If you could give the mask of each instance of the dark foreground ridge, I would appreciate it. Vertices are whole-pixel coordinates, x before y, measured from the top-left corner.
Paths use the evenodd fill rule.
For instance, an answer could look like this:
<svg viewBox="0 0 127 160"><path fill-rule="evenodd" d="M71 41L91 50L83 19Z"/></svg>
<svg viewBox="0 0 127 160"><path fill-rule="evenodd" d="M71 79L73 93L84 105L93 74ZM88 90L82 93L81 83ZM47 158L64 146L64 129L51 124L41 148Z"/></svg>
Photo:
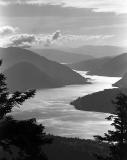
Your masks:
<svg viewBox="0 0 127 160"><path fill-rule="evenodd" d="M84 140L76 138L67 138L63 137L51 136L51 137L53 140L52 144L44 146L44 150L48 158L48 160L82 160L96 160L96 157L95 159L94 154L101 153L103 153L103 155L107 155L108 153L108 145L103 143L100 144L99 142L92 140Z"/></svg>

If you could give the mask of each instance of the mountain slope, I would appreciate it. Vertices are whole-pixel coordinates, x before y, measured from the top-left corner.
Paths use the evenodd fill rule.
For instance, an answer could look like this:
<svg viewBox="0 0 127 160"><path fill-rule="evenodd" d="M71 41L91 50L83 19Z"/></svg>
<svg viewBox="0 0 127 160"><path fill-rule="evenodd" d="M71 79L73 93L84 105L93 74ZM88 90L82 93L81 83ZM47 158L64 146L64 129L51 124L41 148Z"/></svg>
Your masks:
<svg viewBox="0 0 127 160"><path fill-rule="evenodd" d="M60 50L50 49L33 49L31 50L37 53L42 56L46 57L47 59L61 63L74 63L82 61L80 60L85 60L92 59L93 57L89 55L85 55L76 53L72 53L66 52Z"/></svg>
<svg viewBox="0 0 127 160"><path fill-rule="evenodd" d="M112 105L112 100L115 100L116 96L121 92L125 93L126 95L127 93L127 89L119 89L115 88L117 89L107 89L103 91L98 92L82 97L80 97L72 102L70 103L75 106L76 109L80 110L89 111L102 112L109 113L113 113L115 110L115 108L113 104Z"/></svg>
<svg viewBox="0 0 127 160"><path fill-rule="evenodd" d="M123 53L125 54L122 54L118 56L114 57L107 62L102 65L95 73L95 74L98 73L99 73L99 75L114 76L123 76L127 71L127 53Z"/></svg>
<svg viewBox="0 0 127 160"><path fill-rule="evenodd" d="M81 70L90 71L94 72L95 71L102 65L107 62L111 59L110 57L107 57L103 58L98 58L85 61L82 61L78 63L70 64L68 64L66 65L76 70Z"/></svg>
<svg viewBox="0 0 127 160"><path fill-rule="evenodd" d="M62 86L50 77L45 74L46 73L41 72L38 68L31 64L26 62L21 62L19 63L14 65L8 69L4 71L4 74L7 78L7 83L8 87L11 91L15 91L18 90L23 91L27 89L32 89L37 88L35 89L48 88L58 87Z"/></svg>
<svg viewBox="0 0 127 160"><path fill-rule="evenodd" d="M125 53L118 56L108 58L110 57L108 57L96 59L86 61L82 61L84 62L68 65L72 68L80 70L88 70L89 72L89 74L94 74L104 76L115 76L113 77L117 76L120 77L118 76L123 76L127 71L127 53Z"/></svg>
<svg viewBox="0 0 127 160"><path fill-rule="evenodd" d="M36 67L42 72L48 76L52 79L53 79L61 84L61 86L65 85L74 84L82 84L86 83L86 79L81 76L80 75L69 68L56 62L51 61L42 56L40 56L31 51L24 49L11 47L9 48L1 48L0 51L0 56L3 60L3 64L1 70L3 71L8 69L14 65L21 62L28 62L32 64Z"/></svg>
<svg viewBox="0 0 127 160"><path fill-rule="evenodd" d="M122 78L117 82L114 84L112 85L115 86L116 86L120 88L127 88L127 73L125 73L123 77L124 78Z"/></svg>

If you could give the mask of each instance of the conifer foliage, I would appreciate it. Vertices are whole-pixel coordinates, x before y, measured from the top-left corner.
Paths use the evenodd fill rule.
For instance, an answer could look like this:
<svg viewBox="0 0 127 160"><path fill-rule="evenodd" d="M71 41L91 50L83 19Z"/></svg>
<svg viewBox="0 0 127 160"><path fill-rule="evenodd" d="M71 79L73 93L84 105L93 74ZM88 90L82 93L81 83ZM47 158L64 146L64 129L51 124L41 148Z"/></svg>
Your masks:
<svg viewBox="0 0 127 160"><path fill-rule="evenodd" d="M46 136L44 132L44 128L40 123L40 125L36 123L36 119L20 120L16 120L12 118L14 117L8 116L8 113L10 113L14 107L20 106L27 100L31 98L35 95L35 90L31 90L24 92L19 92L17 91L13 93L9 93L9 91L7 87L6 80L5 76L1 73L0 76L0 147L2 147L5 151L10 153L11 155L11 146L13 146L17 147L19 151L19 155L17 159L15 160L45 160L47 159L45 155L42 151L42 146L47 143L50 143L51 141L50 139L46 138ZM0 66L2 63L2 61L0 61Z"/></svg>
<svg viewBox="0 0 127 160"><path fill-rule="evenodd" d="M113 101L114 106L115 104L116 109L115 113L106 118L107 120L111 120L113 121L111 125L114 127L114 130L109 130L108 133L105 133L104 137L98 136L94 136L95 138L101 142L108 142L109 144L109 155L108 157L104 157L100 155L96 155L98 160L127 160L127 95L123 94L125 93L120 93L116 98L116 99L117 100Z"/></svg>

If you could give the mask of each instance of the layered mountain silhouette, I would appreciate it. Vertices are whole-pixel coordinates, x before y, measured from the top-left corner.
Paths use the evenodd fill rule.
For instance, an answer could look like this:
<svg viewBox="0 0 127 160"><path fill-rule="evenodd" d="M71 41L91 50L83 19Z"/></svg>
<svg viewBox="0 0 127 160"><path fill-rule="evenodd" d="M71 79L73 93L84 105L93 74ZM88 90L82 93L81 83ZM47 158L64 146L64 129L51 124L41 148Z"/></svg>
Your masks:
<svg viewBox="0 0 127 160"><path fill-rule="evenodd" d="M116 88L114 89L107 89L103 91L98 92L82 97L80 97L72 102L71 101L71 105L74 105L76 109L80 110L89 111L101 112L110 113L114 113L115 111L115 107L113 103L112 104L112 100L115 100L116 96L121 92L125 93L126 95L127 93L127 89L122 89Z"/></svg>
<svg viewBox="0 0 127 160"><path fill-rule="evenodd" d="M50 60L56 61L60 63L74 63L82 61L80 60L85 60L92 59L93 57L93 56L81 54L75 53L64 52L64 51L52 49L34 49L32 50L40 55L45 57Z"/></svg>
<svg viewBox="0 0 127 160"><path fill-rule="evenodd" d="M66 51L69 51L75 53L85 54L93 56L97 58L101 57L110 56L115 56L121 54L119 53L123 53L127 51L127 49L125 48L120 47L116 46L100 45L94 45L96 46L92 45L86 45L76 48L66 49Z"/></svg>
<svg viewBox="0 0 127 160"><path fill-rule="evenodd" d="M122 78L117 82L114 84L112 85L120 88L127 88L127 73L125 73L123 77L124 78Z"/></svg>
<svg viewBox="0 0 127 160"><path fill-rule="evenodd" d="M124 75L127 71L127 53L126 53L113 57L108 57L96 59L89 60L87 61L83 61L78 63L67 65L74 69L79 70L83 70L90 71L87 73L92 74L94 74L104 76L115 76L113 77L117 76L119 77Z"/></svg>
<svg viewBox="0 0 127 160"><path fill-rule="evenodd" d="M111 58L110 57L107 57L103 58L97 58L89 60L79 62L79 63L70 64L66 65L76 70L93 71L92 72L96 71L100 66L101 66L105 63L109 61Z"/></svg>
<svg viewBox="0 0 127 160"><path fill-rule="evenodd" d="M46 88L62 86L72 84L82 84L86 83L86 79L81 76L80 75L69 68L63 65L56 62L51 61L42 56L40 56L31 51L24 49L12 47L8 47L10 48L0 48L0 56L2 60L3 58L3 64L1 68L1 71L4 72L7 77L10 81L9 85L14 87L10 88L10 89L14 89L19 88L15 82L15 86L13 86L13 85L16 79L19 80L19 78L18 79L17 75L21 75L19 73L21 73L22 76L20 76L20 78L23 77L22 80L27 83L28 83L31 78L31 81L29 85L27 85L31 87L27 87L24 82L25 87L21 86L20 88L24 89L35 88ZM10 82L14 81L13 83ZM39 78L39 80L36 79ZM42 81L42 85L41 83Z"/></svg>

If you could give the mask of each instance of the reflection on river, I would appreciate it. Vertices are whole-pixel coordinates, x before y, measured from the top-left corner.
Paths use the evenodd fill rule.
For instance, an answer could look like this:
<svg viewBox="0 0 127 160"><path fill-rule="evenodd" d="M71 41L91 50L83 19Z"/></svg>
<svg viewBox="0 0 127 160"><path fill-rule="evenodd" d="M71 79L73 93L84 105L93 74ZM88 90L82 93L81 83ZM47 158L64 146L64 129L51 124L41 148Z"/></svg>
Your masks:
<svg viewBox="0 0 127 160"><path fill-rule="evenodd" d="M39 90L34 98L29 101L26 102L21 108L16 110L14 114L16 118L21 119L31 118L33 117L37 118L38 122L43 123L46 127L46 132L57 135L70 137L91 138L95 135L98 134L102 134L107 131L110 127L109 122L106 121L105 118L108 114L92 112L88 112L76 110L73 106L69 105L70 102L80 96L82 96L95 92L103 90L108 88L112 88L112 84L121 78L112 77L92 76L90 76L86 75L86 72L81 71L83 72L79 72L81 75L91 79L92 84L76 85L70 85L65 87L54 89L49 89Z"/></svg>

